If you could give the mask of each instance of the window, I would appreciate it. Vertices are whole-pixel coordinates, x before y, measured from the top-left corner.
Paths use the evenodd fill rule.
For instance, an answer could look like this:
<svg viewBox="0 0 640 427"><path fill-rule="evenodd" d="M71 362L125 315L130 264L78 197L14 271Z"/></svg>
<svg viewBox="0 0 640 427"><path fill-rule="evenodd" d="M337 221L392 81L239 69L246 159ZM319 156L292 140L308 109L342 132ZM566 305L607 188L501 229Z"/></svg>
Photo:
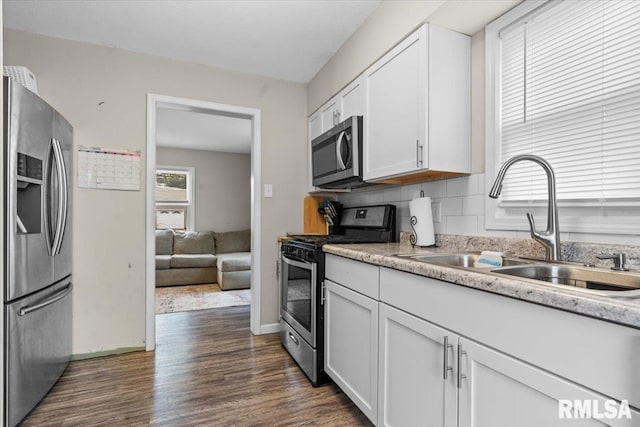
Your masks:
<svg viewBox="0 0 640 427"><path fill-rule="evenodd" d="M156 229L193 230L193 213L194 209L193 190L193 168L169 167L159 167L156 171L156 186L155 190L156 194Z"/></svg>
<svg viewBox="0 0 640 427"><path fill-rule="evenodd" d="M530 153L542 156L554 167L562 231L619 232L639 231L638 208L640 199L640 2L602 0L580 1L526 2L488 26L486 34L487 52L487 180L491 181L502 163L517 154ZM523 212L535 210L536 216L543 215L547 191L546 174L534 163L521 162L508 171L500 201L487 203L487 228L508 229L527 229Z"/></svg>

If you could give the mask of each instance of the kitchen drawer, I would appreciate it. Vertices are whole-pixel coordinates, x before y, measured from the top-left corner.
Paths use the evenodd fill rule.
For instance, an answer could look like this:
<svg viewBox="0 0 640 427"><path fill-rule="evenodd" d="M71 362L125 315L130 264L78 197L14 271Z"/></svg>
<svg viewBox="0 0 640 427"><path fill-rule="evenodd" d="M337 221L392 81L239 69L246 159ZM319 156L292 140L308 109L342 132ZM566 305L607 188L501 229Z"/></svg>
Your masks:
<svg viewBox="0 0 640 427"><path fill-rule="evenodd" d="M379 301L379 275L380 267L329 254L326 255L325 277L345 287Z"/></svg>

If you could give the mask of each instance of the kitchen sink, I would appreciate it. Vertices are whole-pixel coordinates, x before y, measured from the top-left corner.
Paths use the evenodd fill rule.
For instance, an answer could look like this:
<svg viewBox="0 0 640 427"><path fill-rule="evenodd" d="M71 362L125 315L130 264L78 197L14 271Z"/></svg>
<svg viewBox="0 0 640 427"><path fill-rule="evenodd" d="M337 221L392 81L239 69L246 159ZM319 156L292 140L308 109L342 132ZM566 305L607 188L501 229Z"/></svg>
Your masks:
<svg viewBox="0 0 640 427"><path fill-rule="evenodd" d="M587 267L577 263L512 257L503 257L503 266L496 268L475 268L474 263L480 257L480 252L447 253L443 252L423 252L421 253L403 253L394 255L425 263L456 268L469 269L474 271L492 275L497 274L506 275L526 280L533 280L541 284L549 285L562 289L572 289L593 294L609 296L626 297L640 297L640 274L636 273L620 272L592 267Z"/></svg>
<svg viewBox="0 0 640 427"><path fill-rule="evenodd" d="M480 254L479 252L470 252L468 253L441 253L419 254L403 254L399 256L417 261L447 266L458 267L473 268L475 261L479 258ZM523 260L518 258L510 257L505 257L503 260L503 266L513 266L517 265L530 264L532 261Z"/></svg>
<svg viewBox="0 0 640 427"><path fill-rule="evenodd" d="M507 266L491 270L491 272L527 279L537 280L564 287L572 287L592 291L597 294L612 296L640 296L640 275L594 268L553 264L535 264L533 265Z"/></svg>

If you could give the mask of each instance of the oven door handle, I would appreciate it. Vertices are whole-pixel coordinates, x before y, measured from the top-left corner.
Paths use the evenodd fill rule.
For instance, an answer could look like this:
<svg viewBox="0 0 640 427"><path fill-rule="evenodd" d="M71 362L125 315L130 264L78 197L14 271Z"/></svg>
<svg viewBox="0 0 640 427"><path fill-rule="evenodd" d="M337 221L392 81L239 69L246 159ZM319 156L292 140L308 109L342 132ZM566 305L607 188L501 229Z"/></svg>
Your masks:
<svg viewBox="0 0 640 427"><path fill-rule="evenodd" d="M305 261L299 261L288 258L286 255L282 255L282 260L287 264L301 268L310 270L312 269L313 263Z"/></svg>

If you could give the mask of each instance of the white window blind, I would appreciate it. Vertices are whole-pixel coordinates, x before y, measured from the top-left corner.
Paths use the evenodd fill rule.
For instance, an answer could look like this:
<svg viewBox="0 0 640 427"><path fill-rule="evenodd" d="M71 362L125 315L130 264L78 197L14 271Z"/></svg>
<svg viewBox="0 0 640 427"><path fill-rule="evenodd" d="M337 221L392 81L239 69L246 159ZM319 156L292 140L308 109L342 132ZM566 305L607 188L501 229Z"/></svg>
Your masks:
<svg viewBox="0 0 640 427"><path fill-rule="evenodd" d="M640 198L640 1L551 1L500 32L499 163L517 154L531 153L544 157L555 169L558 198L562 200L593 201L620 201ZM546 176L538 166L528 162L522 162L510 169L503 188L502 199L505 203L529 200L547 199Z"/></svg>

